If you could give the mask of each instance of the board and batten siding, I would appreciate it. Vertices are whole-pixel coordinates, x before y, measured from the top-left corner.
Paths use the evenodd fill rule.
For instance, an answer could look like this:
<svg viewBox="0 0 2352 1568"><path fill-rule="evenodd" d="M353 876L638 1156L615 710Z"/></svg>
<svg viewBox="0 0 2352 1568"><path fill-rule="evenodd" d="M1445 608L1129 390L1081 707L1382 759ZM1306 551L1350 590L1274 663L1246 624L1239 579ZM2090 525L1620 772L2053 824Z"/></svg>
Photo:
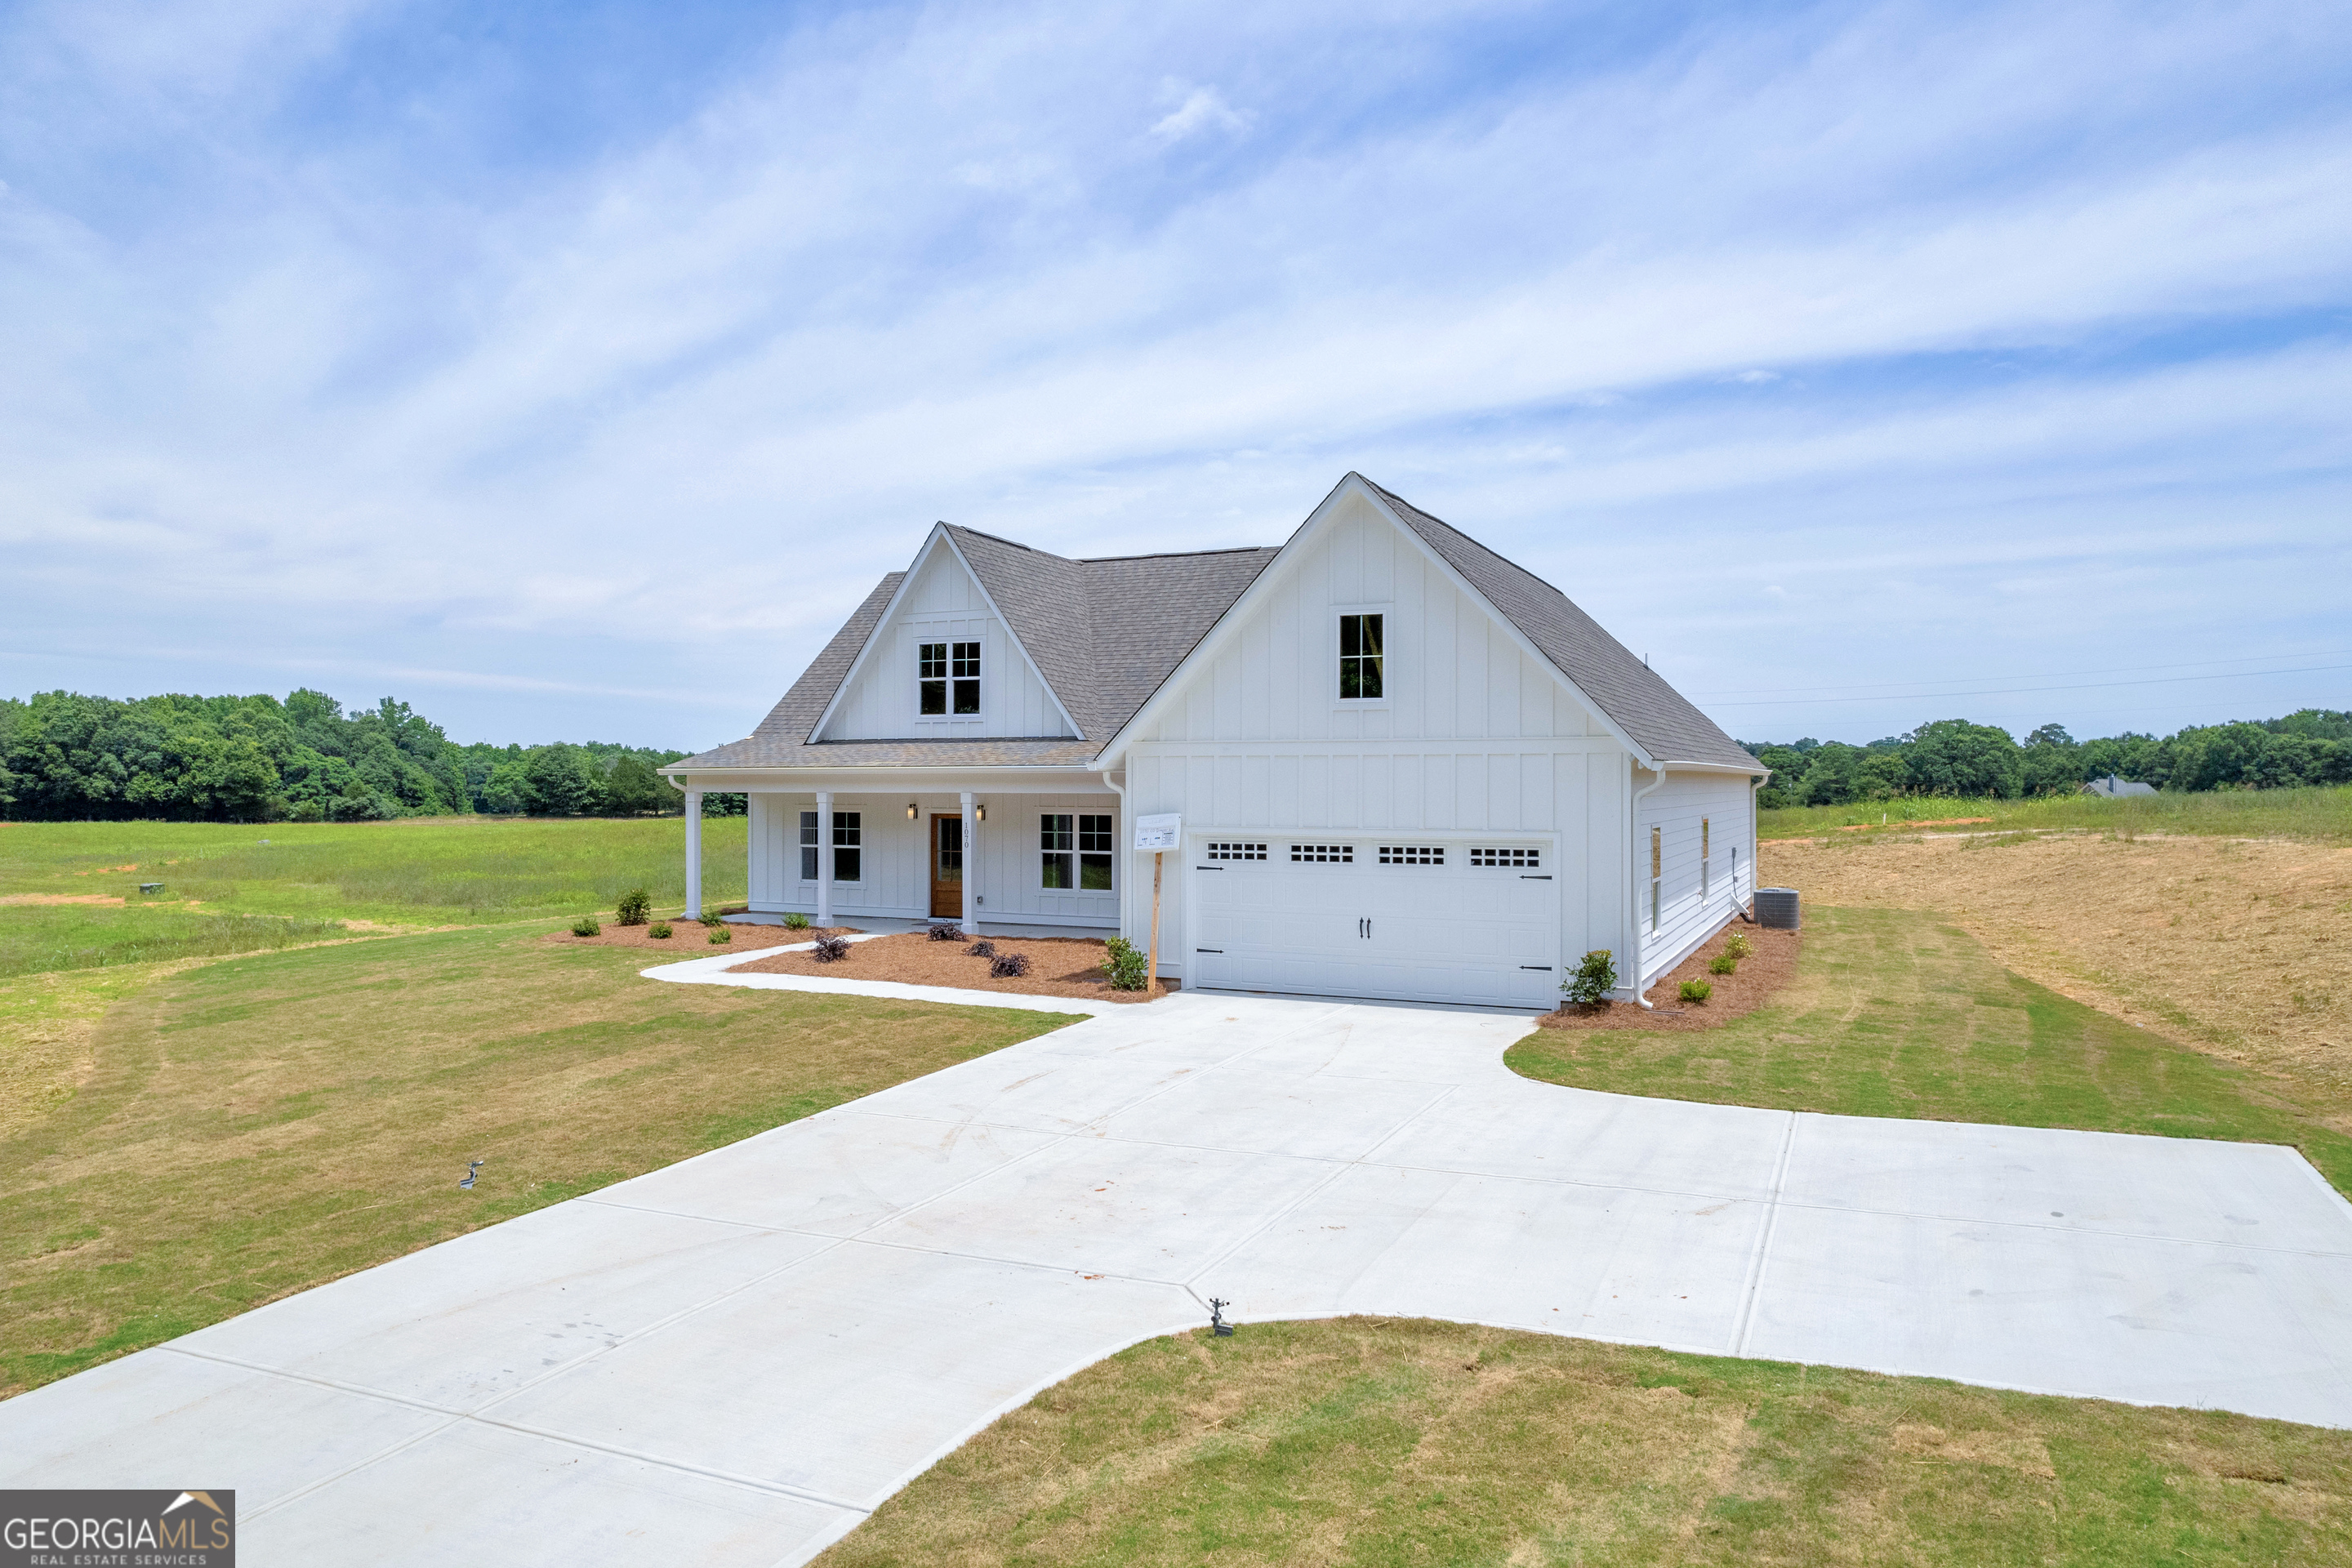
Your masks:
<svg viewBox="0 0 2352 1568"><path fill-rule="evenodd" d="M1755 847L1751 837L1750 786L1745 776L1669 773L1663 783L1640 800L1635 847L1637 865L1641 871L1637 906L1643 947L1643 977L1645 981L1666 973L1707 940L1744 906L1754 886ZM1653 826L1660 829L1661 893L1657 931L1648 930L1650 837ZM1702 878L1702 821L1711 825L1711 869Z"/></svg>
<svg viewBox="0 0 2352 1568"><path fill-rule="evenodd" d="M1561 961L1570 967L1588 950L1623 946L1627 921L1629 754L1549 668L1522 650L1513 634L1385 518L1360 502L1325 527L1223 634L1213 656L1187 675L1127 753L1128 807L1133 814L1181 813L1188 831L1187 854L1171 856L1162 910L1162 973L1185 973L1185 888L1200 835L1225 831L1267 835L1418 834L1460 843L1481 837L1548 843L1559 890ZM1338 616L1373 611L1385 616L1385 699L1378 705L1342 702L1338 694ZM1123 929L1139 942L1150 923L1149 857L1143 858L1124 898Z"/></svg>
<svg viewBox="0 0 2352 1568"><path fill-rule="evenodd" d="M1115 889L1106 893L1046 889L1043 886L1039 818L1047 812L1119 815L1117 797L1109 794L991 795L984 795L989 820L967 827L967 875L976 875L982 923L1079 925L1116 930L1122 880L1132 874L1131 856L1114 858ZM890 795L835 793L833 810L860 815L862 876L857 884L835 883L832 907L839 918L926 919L929 913L929 849L932 816L961 812L956 794L901 793ZM755 912L815 912L818 886L800 879L799 816L816 809L815 795L754 792L749 795L749 905ZM912 800L920 816L910 823L904 808ZM1114 822L1115 836L1126 833L1123 822Z"/></svg>
<svg viewBox="0 0 2352 1568"><path fill-rule="evenodd" d="M820 734L824 740L1069 736L1071 728L1004 624L993 614L974 578L943 542L929 552L890 617L876 633L866 658ZM982 645L982 712L976 717L924 717L919 712L917 648L921 642L979 641Z"/></svg>

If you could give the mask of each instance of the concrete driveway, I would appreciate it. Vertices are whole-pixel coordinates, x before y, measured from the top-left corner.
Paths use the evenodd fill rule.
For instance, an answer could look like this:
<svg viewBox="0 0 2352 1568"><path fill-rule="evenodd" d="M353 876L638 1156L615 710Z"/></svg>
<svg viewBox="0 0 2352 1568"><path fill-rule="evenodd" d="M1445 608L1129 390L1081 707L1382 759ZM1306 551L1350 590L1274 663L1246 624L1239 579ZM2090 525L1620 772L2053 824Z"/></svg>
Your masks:
<svg viewBox="0 0 2352 1568"><path fill-rule="evenodd" d="M1711 1352L1836 1363L2016 1387L2352 1426L2352 1209L2292 1150L2254 1145L1808 1115L1612 1097L1521 1080L1499 1058L1530 1020L1489 1013L1192 994L1109 1014L633 1181L419 1253L0 1404L0 1486L235 1487L248 1563L488 1562L784 1563L806 1560L943 1453L1031 1394L1139 1339L1205 1322L1211 1295L1241 1321L1357 1313L1423 1315Z"/></svg>

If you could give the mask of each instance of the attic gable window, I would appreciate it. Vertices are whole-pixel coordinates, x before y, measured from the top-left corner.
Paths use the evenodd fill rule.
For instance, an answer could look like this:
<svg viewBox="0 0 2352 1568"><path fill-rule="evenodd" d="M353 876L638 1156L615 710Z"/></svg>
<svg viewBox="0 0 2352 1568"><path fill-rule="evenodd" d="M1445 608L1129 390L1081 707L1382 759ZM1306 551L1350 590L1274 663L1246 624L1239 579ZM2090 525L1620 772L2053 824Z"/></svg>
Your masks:
<svg viewBox="0 0 2352 1568"><path fill-rule="evenodd" d="M980 642L922 642L918 648L919 713L924 716L949 716L951 699L953 715L978 716L981 712L981 646Z"/></svg>
<svg viewBox="0 0 2352 1568"><path fill-rule="evenodd" d="M1342 700L1379 700L1384 697L1384 616L1377 613L1343 615L1339 617L1339 695Z"/></svg>

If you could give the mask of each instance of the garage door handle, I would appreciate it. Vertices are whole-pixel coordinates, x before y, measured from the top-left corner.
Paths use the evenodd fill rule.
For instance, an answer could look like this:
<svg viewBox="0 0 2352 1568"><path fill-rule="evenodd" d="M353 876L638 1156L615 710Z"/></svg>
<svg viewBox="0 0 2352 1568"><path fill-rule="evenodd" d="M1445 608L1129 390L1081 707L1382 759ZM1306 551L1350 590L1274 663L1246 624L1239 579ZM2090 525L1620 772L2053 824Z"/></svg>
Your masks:
<svg viewBox="0 0 2352 1568"><path fill-rule="evenodd" d="M1210 953L1222 955L1223 950L1216 949L1196 948L1196 953Z"/></svg>
<svg viewBox="0 0 2352 1568"><path fill-rule="evenodd" d="M1553 966L1544 965L1522 965L1518 968L1527 971L1537 971L1549 973L1552 971Z"/></svg>
<svg viewBox="0 0 2352 1568"><path fill-rule="evenodd" d="M1523 874L1519 879L1553 879L1549 874L1538 875Z"/></svg>
<svg viewBox="0 0 2352 1568"><path fill-rule="evenodd" d="M1226 868L1222 866L1196 866L1196 870L1210 871L1222 871Z"/></svg>

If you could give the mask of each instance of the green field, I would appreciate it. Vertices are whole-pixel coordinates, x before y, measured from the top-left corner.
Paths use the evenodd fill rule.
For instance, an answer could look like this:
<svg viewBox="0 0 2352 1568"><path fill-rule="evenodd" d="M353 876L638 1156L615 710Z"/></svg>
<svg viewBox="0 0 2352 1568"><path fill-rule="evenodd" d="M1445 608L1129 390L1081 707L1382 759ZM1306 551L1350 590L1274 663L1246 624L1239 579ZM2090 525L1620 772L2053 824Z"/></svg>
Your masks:
<svg viewBox="0 0 2352 1568"><path fill-rule="evenodd" d="M2083 829L2126 835L2158 833L2333 839L2352 838L2352 785L2252 791L2176 792L2116 800L2083 795L2042 796L2015 800L1916 797L1832 806L1790 807L1759 812L1759 837L1805 837L1854 825L1901 824L1967 817L1992 818L1975 831Z"/></svg>
<svg viewBox="0 0 2352 1568"><path fill-rule="evenodd" d="M2352 1563L2352 1433L2232 1415L2005 1393L1928 1380L1699 1356L1449 1323L1348 1318L1325 1322L1245 1324L1229 1340L1192 1333L1148 1342L1095 1365L1003 1418L882 1505L869 1521L816 1561L824 1568L950 1563L963 1568L1191 1568L1193 1564L1492 1565L1496 1568L1874 1564L2295 1565Z"/></svg>
<svg viewBox="0 0 2352 1568"><path fill-rule="evenodd" d="M123 898L124 904L0 902L0 975L258 950L349 934L320 923L336 921L413 929L573 915L611 909L621 892L643 886L660 907L679 908L685 892L683 819L560 820L479 816L350 824L254 826L153 823L0 823L0 898ZM715 902L741 900L745 889L745 818L704 821L705 897ZM142 895L140 884L162 882L161 895Z"/></svg>
<svg viewBox="0 0 2352 1568"><path fill-rule="evenodd" d="M1506 1063L1528 1077L1591 1089L1650 1097L1876 1117L1916 1118L2294 1144L2340 1190L2352 1194L2352 1139L2335 1128L2352 1123L2352 1085L2288 1084L2181 1047L2021 978L2004 968L1970 935L1932 915L1906 910L1807 909L1799 979L1772 1002L1747 1016L1705 1032L1538 1030L1507 1051Z"/></svg>

